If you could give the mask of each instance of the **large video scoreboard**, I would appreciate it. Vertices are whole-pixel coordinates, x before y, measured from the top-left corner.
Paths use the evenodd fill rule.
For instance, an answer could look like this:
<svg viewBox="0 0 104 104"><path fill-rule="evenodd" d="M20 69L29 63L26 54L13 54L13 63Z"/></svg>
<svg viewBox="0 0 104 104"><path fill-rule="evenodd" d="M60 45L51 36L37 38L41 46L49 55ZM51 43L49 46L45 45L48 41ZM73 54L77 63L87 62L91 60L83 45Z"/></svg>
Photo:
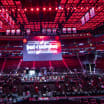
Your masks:
<svg viewBox="0 0 104 104"><path fill-rule="evenodd" d="M27 41L24 45L23 54L23 60L26 61L42 61L57 60L62 60L61 47L61 42L58 40L54 38L56 37L44 36L37 36L27 39Z"/></svg>

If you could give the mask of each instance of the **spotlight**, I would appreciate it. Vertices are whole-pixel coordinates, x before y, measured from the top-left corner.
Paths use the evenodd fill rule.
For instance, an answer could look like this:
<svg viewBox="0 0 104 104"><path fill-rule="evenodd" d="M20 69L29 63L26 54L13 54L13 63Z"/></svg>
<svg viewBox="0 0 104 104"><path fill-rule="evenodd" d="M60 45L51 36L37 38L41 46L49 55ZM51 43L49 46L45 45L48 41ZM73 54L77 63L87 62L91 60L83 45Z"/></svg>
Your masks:
<svg viewBox="0 0 104 104"><path fill-rule="evenodd" d="M76 7L73 8L76 9Z"/></svg>
<svg viewBox="0 0 104 104"><path fill-rule="evenodd" d="M31 7L31 11L34 11L33 7L32 9Z"/></svg>
<svg viewBox="0 0 104 104"><path fill-rule="evenodd" d="M17 10L20 11L20 9Z"/></svg>
<svg viewBox="0 0 104 104"><path fill-rule="evenodd" d="M51 9L53 8L49 8L49 11L53 10Z"/></svg>
<svg viewBox="0 0 104 104"><path fill-rule="evenodd" d="M58 8L55 8L55 10L58 10Z"/></svg>
<svg viewBox="0 0 104 104"><path fill-rule="evenodd" d="M62 8L61 8L62 10L64 9Z"/></svg>
<svg viewBox="0 0 104 104"><path fill-rule="evenodd" d="M81 11L83 8L84 7L81 7Z"/></svg>
<svg viewBox="0 0 104 104"><path fill-rule="evenodd" d="M43 11L46 11L46 8L43 8Z"/></svg>
<svg viewBox="0 0 104 104"><path fill-rule="evenodd" d="M36 8L36 11L39 11L39 8Z"/></svg>
<svg viewBox="0 0 104 104"><path fill-rule="evenodd" d="M25 8L24 10L26 13L27 9L27 8Z"/></svg>

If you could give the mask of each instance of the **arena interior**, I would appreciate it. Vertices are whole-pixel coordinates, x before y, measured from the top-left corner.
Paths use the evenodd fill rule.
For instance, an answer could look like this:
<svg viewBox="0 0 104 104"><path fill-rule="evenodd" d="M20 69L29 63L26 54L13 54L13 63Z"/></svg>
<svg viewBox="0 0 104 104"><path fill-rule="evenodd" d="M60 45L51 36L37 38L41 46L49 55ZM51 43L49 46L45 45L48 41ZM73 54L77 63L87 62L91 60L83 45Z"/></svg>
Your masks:
<svg viewBox="0 0 104 104"><path fill-rule="evenodd" d="M64 104L104 104L104 0L0 0L0 104Z"/></svg>

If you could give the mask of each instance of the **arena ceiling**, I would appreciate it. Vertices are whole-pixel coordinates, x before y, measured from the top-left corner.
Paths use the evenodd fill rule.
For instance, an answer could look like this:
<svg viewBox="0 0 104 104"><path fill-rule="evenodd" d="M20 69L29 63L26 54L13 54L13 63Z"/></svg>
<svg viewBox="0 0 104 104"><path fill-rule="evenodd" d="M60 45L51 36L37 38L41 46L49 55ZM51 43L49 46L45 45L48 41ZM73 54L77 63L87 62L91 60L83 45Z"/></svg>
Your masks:
<svg viewBox="0 0 104 104"><path fill-rule="evenodd" d="M0 5L1 5L0 12L4 12L2 11L3 7L5 10L11 18L11 19L13 23L11 24L9 24L10 20L7 21L2 15L0 15L0 19L3 23L3 25L1 29L0 30L1 32L6 30L7 29L16 29L21 27L20 23L21 25L22 23L22 27L26 29L28 28L32 30L33 31L41 31L41 29L46 29L51 28L49 29L58 28L75 28L78 30L93 30L103 24L104 20L103 16L104 14L104 1L102 0L1 0ZM89 19L83 24L82 24L81 20L83 16L88 15L89 15ZM90 16L90 11L93 7L95 13L93 17ZM87 13L89 14L86 14Z"/></svg>

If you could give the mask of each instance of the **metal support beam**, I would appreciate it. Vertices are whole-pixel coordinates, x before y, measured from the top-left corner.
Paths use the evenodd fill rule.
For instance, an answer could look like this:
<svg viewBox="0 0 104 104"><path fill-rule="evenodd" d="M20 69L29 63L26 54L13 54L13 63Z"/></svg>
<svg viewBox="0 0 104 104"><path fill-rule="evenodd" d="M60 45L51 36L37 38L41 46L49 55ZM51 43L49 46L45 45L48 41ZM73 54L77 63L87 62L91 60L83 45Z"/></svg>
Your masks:
<svg viewBox="0 0 104 104"><path fill-rule="evenodd" d="M3 64L2 63L1 73L4 71L7 60L5 57Z"/></svg>
<svg viewBox="0 0 104 104"><path fill-rule="evenodd" d="M94 74L96 71L96 67L95 69L96 65L96 63L98 56L96 51L95 53L95 57L93 63L95 65L94 68Z"/></svg>
<svg viewBox="0 0 104 104"><path fill-rule="evenodd" d="M20 68L21 64L23 60L21 59L20 59L15 72L19 72L18 71Z"/></svg>
<svg viewBox="0 0 104 104"><path fill-rule="evenodd" d="M69 72L71 72L71 70L68 66L63 57L63 61L62 59L64 65Z"/></svg>
<svg viewBox="0 0 104 104"><path fill-rule="evenodd" d="M84 67L80 59L79 54L77 54L77 58L80 64L82 71L83 73L84 71Z"/></svg>

